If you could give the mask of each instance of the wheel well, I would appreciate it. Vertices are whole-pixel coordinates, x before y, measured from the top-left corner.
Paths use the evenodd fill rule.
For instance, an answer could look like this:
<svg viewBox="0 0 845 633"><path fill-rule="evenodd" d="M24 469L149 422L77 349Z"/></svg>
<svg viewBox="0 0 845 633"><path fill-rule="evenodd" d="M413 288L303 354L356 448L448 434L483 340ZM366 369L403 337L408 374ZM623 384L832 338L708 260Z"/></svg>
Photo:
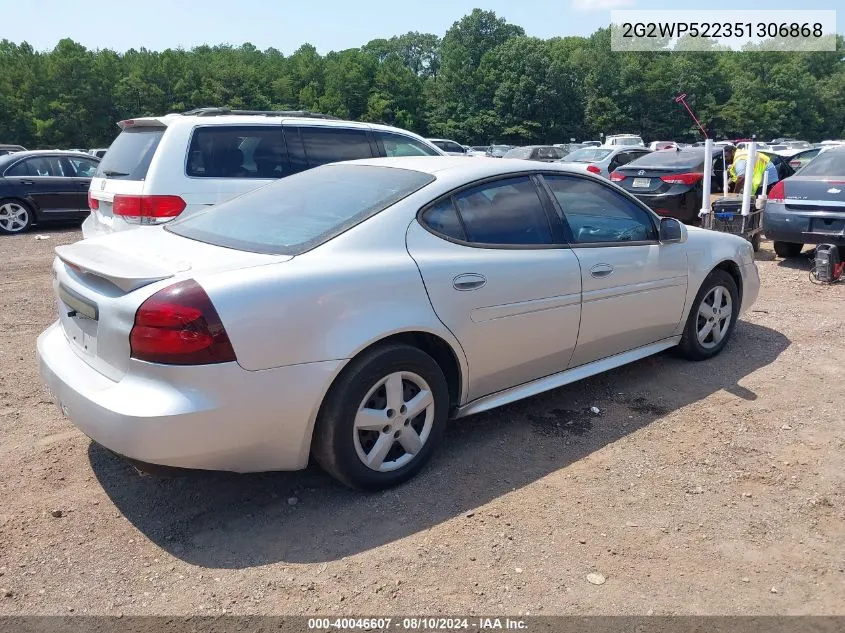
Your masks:
<svg viewBox="0 0 845 633"><path fill-rule="evenodd" d="M424 332L412 331L414 332L404 332L392 335L380 340L361 351L359 355L375 347L391 343L400 343L415 347L431 356L440 367L444 374L448 386L451 406L457 406L460 402L462 379L459 361L452 348L446 341L436 335Z"/></svg>
<svg viewBox="0 0 845 633"><path fill-rule="evenodd" d="M734 261L726 260L717 265L715 269L724 271L731 275L736 284L740 301L742 300L743 294L742 276L738 265Z"/></svg>

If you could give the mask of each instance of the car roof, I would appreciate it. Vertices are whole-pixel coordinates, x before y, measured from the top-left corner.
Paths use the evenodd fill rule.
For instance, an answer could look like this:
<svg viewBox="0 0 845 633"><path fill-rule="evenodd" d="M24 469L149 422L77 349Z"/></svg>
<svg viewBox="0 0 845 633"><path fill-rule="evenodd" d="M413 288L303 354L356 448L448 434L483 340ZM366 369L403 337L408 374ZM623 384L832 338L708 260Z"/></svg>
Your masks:
<svg viewBox="0 0 845 633"><path fill-rule="evenodd" d="M436 176L448 174L451 178L471 180L517 172L547 171L551 170L582 175L582 171L554 163L539 164L519 159L477 158L470 159L462 156L416 156L412 157L401 157L362 159L342 163L347 164L369 165L412 170Z"/></svg>
<svg viewBox="0 0 845 633"><path fill-rule="evenodd" d="M135 124L131 127L156 126L164 126L168 127L175 124L212 126L217 125L240 125L251 126L293 124L324 127L337 127L382 130L404 133L416 136L420 136L405 129L374 123L367 123L348 120L318 118L301 116L285 115L235 114L224 114L216 116L206 116L191 114L171 113L163 116L141 117L129 119Z"/></svg>
<svg viewBox="0 0 845 633"><path fill-rule="evenodd" d="M26 150L9 154L4 156L0 156L0 163L5 164L13 161L17 161L29 157L33 157L49 155L64 156L70 156L83 157L91 160L98 161L98 158L90 154L83 152L64 150Z"/></svg>

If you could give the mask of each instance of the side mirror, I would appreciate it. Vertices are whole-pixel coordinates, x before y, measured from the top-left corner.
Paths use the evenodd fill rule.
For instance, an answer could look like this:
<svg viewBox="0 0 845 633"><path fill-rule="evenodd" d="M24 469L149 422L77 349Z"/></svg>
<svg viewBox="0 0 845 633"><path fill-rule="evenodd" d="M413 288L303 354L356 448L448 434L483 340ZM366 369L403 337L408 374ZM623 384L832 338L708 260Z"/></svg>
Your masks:
<svg viewBox="0 0 845 633"><path fill-rule="evenodd" d="M678 243L683 243L687 241L688 233L686 226L681 222L674 218L664 217L660 219L659 234L659 240L661 244Z"/></svg>

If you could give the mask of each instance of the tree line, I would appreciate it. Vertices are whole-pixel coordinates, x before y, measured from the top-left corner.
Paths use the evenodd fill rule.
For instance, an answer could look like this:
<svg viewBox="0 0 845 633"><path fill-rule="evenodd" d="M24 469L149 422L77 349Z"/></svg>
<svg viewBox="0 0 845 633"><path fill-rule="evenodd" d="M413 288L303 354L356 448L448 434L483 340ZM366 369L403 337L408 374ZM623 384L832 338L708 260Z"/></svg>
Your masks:
<svg viewBox="0 0 845 633"><path fill-rule="evenodd" d="M458 21L442 36L417 32L371 41L361 47L321 55L308 43L287 57L274 47L263 51L253 46L201 46L188 50L89 50L70 39L61 40L51 52L35 51L30 44L0 40L0 142L21 144L29 148L106 147L117 134L116 122L126 118L183 111L206 106L267 110L312 110L348 119L385 123L430 136L450 138L468 144L509 143L549 143L598 138L599 134L635 132L647 139L695 140L702 137L687 113L673 98L682 92L712 138L793 136L809 140L845 137L845 46L839 36L837 52L610 52L610 29L600 29L588 37L535 38L491 12L478 9Z"/></svg>

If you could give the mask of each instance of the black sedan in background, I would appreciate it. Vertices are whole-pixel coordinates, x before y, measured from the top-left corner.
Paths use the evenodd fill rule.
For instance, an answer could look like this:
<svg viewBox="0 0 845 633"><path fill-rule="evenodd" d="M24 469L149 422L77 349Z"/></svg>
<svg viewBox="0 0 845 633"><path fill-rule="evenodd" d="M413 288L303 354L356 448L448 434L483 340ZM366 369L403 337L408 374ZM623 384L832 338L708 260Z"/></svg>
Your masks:
<svg viewBox="0 0 845 633"><path fill-rule="evenodd" d="M805 166L797 174L777 183L769 192L763 219L763 229L767 237L773 240L776 254L782 257L793 257L799 255L804 244L832 243L845 247L845 146L831 149L821 153Z"/></svg>
<svg viewBox="0 0 845 633"><path fill-rule="evenodd" d="M688 224L698 223L698 214L702 205L704 165L705 152L704 148L693 147L674 150L665 150L652 152L619 167L611 173L611 180L641 200L661 216L674 217ZM713 148L713 170L711 184L711 192L718 192L722 190L725 167L722 148Z"/></svg>
<svg viewBox="0 0 845 633"><path fill-rule="evenodd" d="M87 196L91 180L100 160L88 154L62 151L22 151L0 157L0 235L25 232L31 225L63 220L84 219L89 215Z"/></svg>

